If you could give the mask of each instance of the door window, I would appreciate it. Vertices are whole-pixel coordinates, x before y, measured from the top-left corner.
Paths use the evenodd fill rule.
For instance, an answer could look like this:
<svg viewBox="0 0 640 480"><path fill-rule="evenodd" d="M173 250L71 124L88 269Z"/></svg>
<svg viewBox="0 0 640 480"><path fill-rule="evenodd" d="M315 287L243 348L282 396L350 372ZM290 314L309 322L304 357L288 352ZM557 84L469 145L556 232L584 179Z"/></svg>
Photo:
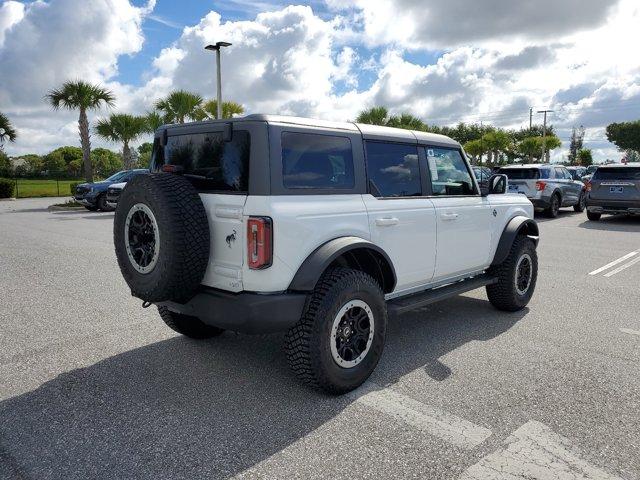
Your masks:
<svg viewBox="0 0 640 480"><path fill-rule="evenodd" d="M320 189L348 189L354 187L354 171L351 141L348 137L288 132L283 132L282 137L282 144L283 180L285 188Z"/></svg>
<svg viewBox="0 0 640 480"><path fill-rule="evenodd" d="M376 197L401 197L422 196L417 146L380 142L366 142L366 154L367 170L371 194Z"/></svg>
<svg viewBox="0 0 640 480"><path fill-rule="evenodd" d="M433 196L469 195L473 195L477 193L468 168L459 150L446 148L427 147L425 150L431 178Z"/></svg>

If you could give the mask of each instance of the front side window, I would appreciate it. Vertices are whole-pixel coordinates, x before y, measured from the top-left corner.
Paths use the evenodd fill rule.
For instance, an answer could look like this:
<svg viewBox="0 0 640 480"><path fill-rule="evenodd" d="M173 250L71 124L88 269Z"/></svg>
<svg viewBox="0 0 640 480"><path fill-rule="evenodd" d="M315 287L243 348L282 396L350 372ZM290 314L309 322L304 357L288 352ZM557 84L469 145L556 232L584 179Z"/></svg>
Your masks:
<svg viewBox="0 0 640 480"><path fill-rule="evenodd" d="M168 137L166 145L162 148L159 143L155 142L152 162L153 170L161 170L162 165L169 164L182 167L182 173L184 177L189 179L196 189L200 191L219 191L246 192L248 188L248 183L250 148L250 134L246 131L238 130L233 132L232 141L224 142L222 132L214 132L198 134L174 135Z"/></svg>
<svg viewBox="0 0 640 480"><path fill-rule="evenodd" d="M441 196L462 195L472 195L476 194L475 187L466 164L459 151L460 150L445 148L435 148L427 147L425 150L431 178L432 188L433 195Z"/></svg>
<svg viewBox="0 0 640 480"><path fill-rule="evenodd" d="M371 194L377 197L395 197L418 196L422 195L417 146L379 142L366 142L366 155L367 169Z"/></svg>
<svg viewBox="0 0 640 480"><path fill-rule="evenodd" d="M338 136L288 132L282 132L282 161L283 183L286 188L299 189L349 189L354 187L354 173L352 149L350 138Z"/></svg>

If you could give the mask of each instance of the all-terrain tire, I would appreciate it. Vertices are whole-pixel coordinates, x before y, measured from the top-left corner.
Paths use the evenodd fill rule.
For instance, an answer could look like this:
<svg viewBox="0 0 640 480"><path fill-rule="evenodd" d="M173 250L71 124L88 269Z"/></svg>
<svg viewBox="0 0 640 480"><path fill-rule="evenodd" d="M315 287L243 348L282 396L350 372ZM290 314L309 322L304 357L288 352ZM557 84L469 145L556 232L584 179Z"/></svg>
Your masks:
<svg viewBox="0 0 640 480"><path fill-rule="evenodd" d="M559 194L555 193L552 196L550 206L544 210L545 214L548 218L555 218L558 216L561 205L561 198Z"/></svg>
<svg viewBox="0 0 640 480"><path fill-rule="evenodd" d="M603 214L594 212L588 211L587 212L587 216L588 220L593 221L599 221L601 217L601 215Z"/></svg>
<svg viewBox="0 0 640 480"><path fill-rule="evenodd" d="M387 312L383 293L379 284L369 275L361 271L338 267L325 272L308 298L300 321L287 332L285 339L288 361L295 374L306 384L332 394L340 394L348 392L358 387L368 378L375 368L382 354L386 337ZM361 300L370 307L373 317L373 337L370 347L360 362L349 368L344 368L337 363L331 351L332 329L337 314L353 300Z"/></svg>
<svg viewBox="0 0 640 480"><path fill-rule="evenodd" d="M159 306L158 311L165 324L178 333L194 339L206 339L221 335L225 330L205 324L196 317L186 315L174 312L163 306Z"/></svg>
<svg viewBox="0 0 640 480"><path fill-rule="evenodd" d="M498 279L497 283L487 286L486 290L489 301L496 309L507 311L517 311L525 307L529 302L534 292L537 279L538 266L537 255L534 242L526 236L518 235L515 240L512 246L508 256L501 264L493 267L488 272ZM528 256L531 270L531 276L526 290L519 292L517 287L516 278L518 273L517 268L521 259L526 260L525 256Z"/></svg>
<svg viewBox="0 0 640 480"><path fill-rule="evenodd" d="M210 247L210 235L206 213L198 193L189 181L178 175L166 173L135 176L123 191L117 205L114 221L114 238L116 254L121 271L134 296L150 302L174 301L184 302L190 299L199 287L207 267ZM159 248L154 265L150 271L142 273L134 264L127 251L128 233L125 233L127 217L136 206L149 209L155 218L159 234Z"/></svg>
<svg viewBox="0 0 640 480"><path fill-rule="evenodd" d="M573 206L575 212L579 212L579 213L584 211L586 207L586 195L584 191L582 191L579 197L578 202L574 207Z"/></svg>

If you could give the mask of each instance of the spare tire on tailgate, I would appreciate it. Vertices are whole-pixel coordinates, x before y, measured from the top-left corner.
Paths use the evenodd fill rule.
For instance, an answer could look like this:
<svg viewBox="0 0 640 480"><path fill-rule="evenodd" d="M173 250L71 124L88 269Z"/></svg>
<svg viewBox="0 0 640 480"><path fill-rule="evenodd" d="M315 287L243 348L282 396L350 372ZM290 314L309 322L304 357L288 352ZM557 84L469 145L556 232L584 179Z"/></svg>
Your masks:
<svg viewBox="0 0 640 480"><path fill-rule="evenodd" d="M114 220L114 239L116 255L123 276L130 288L133 295L149 302L175 301L184 302L190 299L199 287L208 264L210 244L210 233L205 209L197 192L189 181L178 175L167 173L155 173L147 175L138 175L128 182L119 199Z"/></svg>

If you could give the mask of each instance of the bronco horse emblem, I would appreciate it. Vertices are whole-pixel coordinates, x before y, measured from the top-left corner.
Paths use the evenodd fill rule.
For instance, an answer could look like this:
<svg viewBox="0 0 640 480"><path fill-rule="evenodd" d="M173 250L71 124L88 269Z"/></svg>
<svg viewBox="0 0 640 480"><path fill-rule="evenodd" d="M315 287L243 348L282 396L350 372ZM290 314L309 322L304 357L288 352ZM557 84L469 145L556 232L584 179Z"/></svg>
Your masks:
<svg viewBox="0 0 640 480"><path fill-rule="evenodd" d="M236 238L236 231L234 228L233 233L229 234L231 235L226 236L226 242L229 248L231 248L231 242L235 242Z"/></svg>

